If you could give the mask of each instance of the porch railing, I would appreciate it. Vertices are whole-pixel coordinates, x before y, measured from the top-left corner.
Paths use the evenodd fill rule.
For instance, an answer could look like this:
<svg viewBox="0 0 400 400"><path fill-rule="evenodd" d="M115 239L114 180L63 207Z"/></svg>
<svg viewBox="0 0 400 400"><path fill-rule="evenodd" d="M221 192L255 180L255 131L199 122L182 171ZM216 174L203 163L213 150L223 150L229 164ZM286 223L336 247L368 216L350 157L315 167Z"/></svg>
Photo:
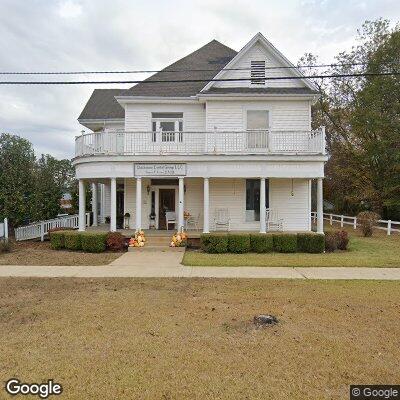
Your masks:
<svg viewBox="0 0 400 400"><path fill-rule="evenodd" d="M39 238L43 241L45 236L51 229L55 228L64 227L77 229L79 225L79 215L71 215L69 216L61 217L49 220L42 221L30 224L25 226L19 227L15 229L15 238L17 241L28 240L32 239ZM86 213L86 226L90 226L90 213Z"/></svg>
<svg viewBox="0 0 400 400"><path fill-rule="evenodd" d="M179 154L193 155L206 154L325 154L325 137L324 128L315 130L305 131L298 130L294 131L263 130L243 131L236 131L168 132L164 131L150 132L122 131L108 131L84 134L76 137L75 146L75 156L106 155Z"/></svg>

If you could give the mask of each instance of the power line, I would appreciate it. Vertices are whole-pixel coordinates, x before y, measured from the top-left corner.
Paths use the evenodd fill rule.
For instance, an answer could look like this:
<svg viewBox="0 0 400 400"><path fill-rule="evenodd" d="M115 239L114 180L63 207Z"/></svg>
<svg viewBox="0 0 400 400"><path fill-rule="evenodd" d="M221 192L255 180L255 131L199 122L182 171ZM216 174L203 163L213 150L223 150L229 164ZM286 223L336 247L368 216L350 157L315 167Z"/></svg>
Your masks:
<svg viewBox="0 0 400 400"><path fill-rule="evenodd" d="M129 80L107 81L0 81L0 85L56 85L101 84L136 84L140 83L144 84L167 83L185 83L208 82L224 82L247 81L255 80L252 78L246 77L244 78L199 79L175 80ZM342 78L349 77L363 77L386 76L395 76L400 75L400 72L385 72L381 73L359 73L339 74L299 76L291 76L269 77L262 78L262 80L269 81L281 80L306 79Z"/></svg>
<svg viewBox="0 0 400 400"><path fill-rule="evenodd" d="M71 71L49 72L36 72L0 71L0 75L75 75L98 74L125 74L148 73L156 73L160 72L165 73L194 72L210 72L231 71L247 71L252 69L249 67L243 67L239 68L206 69L190 69L146 70L132 70L110 71ZM310 65L288 66L273 66L261 68L257 68L260 70L265 70L309 68L343 67L352 66L367 65L368 63L343 63L338 64L320 64Z"/></svg>

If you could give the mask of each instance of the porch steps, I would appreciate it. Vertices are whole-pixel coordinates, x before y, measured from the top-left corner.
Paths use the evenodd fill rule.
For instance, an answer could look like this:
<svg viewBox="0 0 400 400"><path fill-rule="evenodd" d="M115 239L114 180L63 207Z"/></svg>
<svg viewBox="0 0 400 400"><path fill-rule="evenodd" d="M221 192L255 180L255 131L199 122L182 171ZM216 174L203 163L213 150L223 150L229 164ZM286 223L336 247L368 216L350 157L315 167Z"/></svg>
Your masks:
<svg viewBox="0 0 400 400"><path fill-rule="evenodd" d="M148 235L150 236L146 236L146 241L145 246L140 248L136 247L132 247L128 248L128 251L132 252L139 251L184 251L184 248L173 248L169 247L171 239L171 237L169 236L152 236Z"/></svg>
<svg viewBox="0 0 400 400"><path fill-rule="evenodd" d="M128 252L184 252L186 248L182 247L175 247L175 248L167 246L148 246L147 244L143 247L130 247L128 248Z"/></svg>
<svg viewBox="0 0 400 400"><path fill-rule="evenodd" d="M171 239L172 235L171 233L171 237L169 236L146 236L146 246L169 246Z"/></svg>

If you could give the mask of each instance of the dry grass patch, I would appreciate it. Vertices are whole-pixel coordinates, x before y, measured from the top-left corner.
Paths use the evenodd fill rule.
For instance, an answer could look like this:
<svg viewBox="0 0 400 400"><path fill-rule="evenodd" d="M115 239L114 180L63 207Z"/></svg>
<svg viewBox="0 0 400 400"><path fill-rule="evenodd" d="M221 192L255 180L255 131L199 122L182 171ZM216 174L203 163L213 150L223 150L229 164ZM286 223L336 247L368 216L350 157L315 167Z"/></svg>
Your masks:
<svg viewBox="0 0 400 400"><path fill-rule="evenodd" d="M385 232L378 230L374 230L374 236L370 237L363 237L359 231L355 231L350 228L343 228L348 231L350 240L348 250L322 254L296 253L289 254L275 253L257 254L253 253L239 254L208 254L201 251L186 251L182 264L190 266L254 266L277 267L400 267L400 235L398 234L387 236ZM333 228L326 226L328 230ZM334 229L341 229L336 226Z"/></svg>
<svg viewBox="0 0 400 400"><path fill-rule="evenodd" d="M32 265L30 266L40 265L105 265L110 263L124 253L116 252L90 253L69 251L67 250L52 250L48 241L43 242L31 241L25 241L23 242L13 242L11 246L11 252L5 253L0 253L0 265Z"/></svg>
<svg viewBox="0 0 400 400"><path fill-rule="evenodd" d="M342 399L348 397L348 385L352 383L392 383L398 381L400 289L400 282L346 281L308 281L173 279L8 279L0 279L0 337L1 381L16 376L25 381L40 381L51 377L64 386L64 398L75 399L91 398L118 399L136 398L145 399ZM280 324L266 329L255 329L250 321L256 313L272 313L280 319Z"/></svg>

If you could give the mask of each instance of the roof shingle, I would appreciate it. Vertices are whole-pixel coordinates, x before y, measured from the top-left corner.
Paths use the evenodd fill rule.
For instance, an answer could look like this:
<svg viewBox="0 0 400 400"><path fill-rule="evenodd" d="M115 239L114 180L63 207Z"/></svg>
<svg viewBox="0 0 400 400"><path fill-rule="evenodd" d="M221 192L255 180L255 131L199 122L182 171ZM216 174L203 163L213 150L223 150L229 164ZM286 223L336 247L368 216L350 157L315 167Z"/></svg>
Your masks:
<svg viewBox="0 0 400 400"><path fill-rule="evenodd" d="M158 81L167 81L164 83L156 83L152 84L146 83L140 83L127 90L126 95L135 96L154 96L177 97L185 97L194 96L233 58L238 53L214 39L204 46L183 58L168 66L161 71L146 79L145 82ZM170 80L191 80L189 79L202 80L204 82L167 82Z"/></svg>
<svg viewBox="0 0 400 400"><path fill-rule="evenodd" d="M216 40L213 40L199 49L168 66L161 71L147 78L144 82L161 81L166 81L157 83L140 83L129 89L95 89L77 120L90 119L99 119L124 118L124 110L114 98L116 96L149 96L172 97L186 97L195 96L238 52L224 45ZM189 80L196 79L203 80L200 82L167 82L171 80Z"/></svg>
<svg viewBox="0 0 400 400"><path fill-rule="evenodd" d="M92 94L77 120L94 119L113 119L124 118L124 110L122 106L118 103L115 97L123 94L127 89L95 89Z"/></svg>

